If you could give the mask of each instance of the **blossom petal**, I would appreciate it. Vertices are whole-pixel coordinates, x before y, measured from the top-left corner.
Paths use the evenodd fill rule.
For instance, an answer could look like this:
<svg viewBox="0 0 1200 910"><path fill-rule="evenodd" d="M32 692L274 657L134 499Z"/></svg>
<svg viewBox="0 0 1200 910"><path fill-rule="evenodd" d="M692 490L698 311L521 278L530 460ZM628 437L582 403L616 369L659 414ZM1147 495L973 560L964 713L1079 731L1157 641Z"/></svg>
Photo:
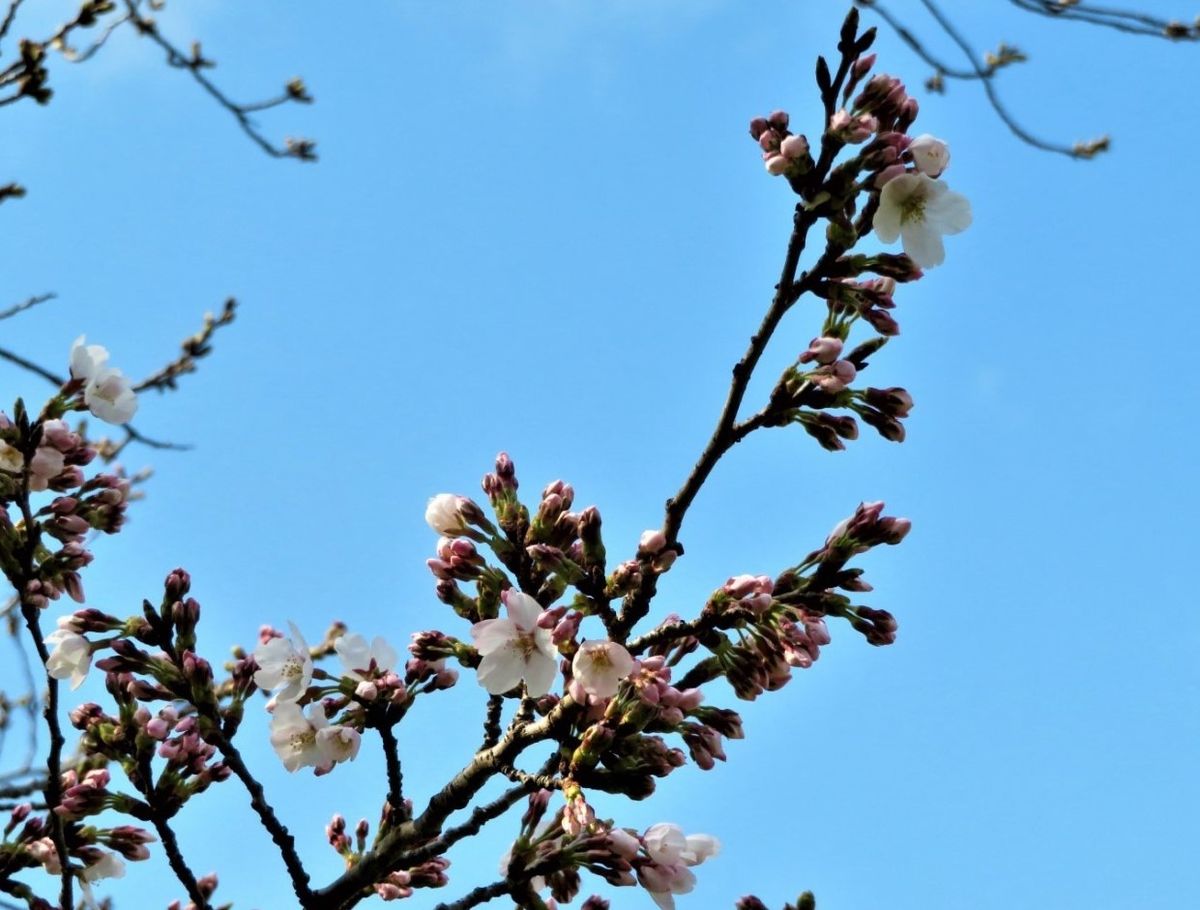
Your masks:
<svg viewBox="0 0 1200 910"><path fill-rule="evenodd" d="M899 236L901 217L900 207L894 203L885 205L882 200L873 218L873 229L881 242L886 243L893 243ZM886 193L887 186L884 189Z"/></svg>
<svg viewBox="0 0 1200 910"><path fill-rule="evenodd" d="M529 660L525 672L525 680L529 696L534 697L540 697L548 693L557 673L557 660L540 653L536 653Z"/></svg>
<svg viewBox="0 0 1200 910"><path fill-rule="evenodd" d="M906 226L903 235L903 251L923 269L943 264L945 257L944 243L938 231L927 225L914 223Z"/></svg>
<svg viewBox="0 0 1200 910"><path fill-rule="evenodd" d="M475 642L476 649L482 655L487 655L507 646L519 634L516 624L510 619L498 618L478 622L471 627L470 633Z"/></svg>
<svg viewBox="0 0 1200 910"><path fill-rule="evenodd" d="M490 694L501 695L518 685L526 666L518 651L509 647L486 654L483 658L477 670L477 680Z"/></svg>
<svg viewBox="0 0 1200 910"><path fill-rule="evenodd" d="M509 617L521 628L525 630L533 629L542 610L540 604L532 597L524 593L509 589L506 593L505 602Z"/></svg>
<svg viewBox="0 0 1200 910"><path fill-rule="evenodd" d="M969 201L963 194L949 191L926 204L926 215L944 234L955 234L963 231L972 224L972 213Z"/></svg>

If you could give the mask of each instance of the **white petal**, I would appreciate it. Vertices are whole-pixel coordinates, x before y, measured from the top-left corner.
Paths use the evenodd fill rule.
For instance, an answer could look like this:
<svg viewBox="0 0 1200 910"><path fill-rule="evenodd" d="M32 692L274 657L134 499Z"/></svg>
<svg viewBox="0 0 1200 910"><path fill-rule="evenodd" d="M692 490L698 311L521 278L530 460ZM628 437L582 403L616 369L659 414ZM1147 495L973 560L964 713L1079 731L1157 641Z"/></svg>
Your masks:
<svg viewBox="0 0 1200 910"><path fill-rule="evenodd" d="M374 660L378 668L383 671L394 670L398 662L398 652L383 637L377 636L372 640L370 655Z"/></svg>
<svg viewBox="0 0 1200 910"><path fill-rule="evenodd" d="M528 630L535 628L538 617L542 611L540 604L531 596L510 589L506 595L505 602L509 616L521 629Z"/></svg>
<svg viewBox="0 0 1200 910"><path fill-rule="evenodd" d="M893 243L899 236L901 217L900 206L895 202L882 199L873 219L873 229L881 242L886 243ZM891 182L884 189L885 194Z"/></svg>
<svg viewBox="0 0 1200 910"><path fill-rule="evenodd" d="M930 222L935 225L945 234L957 234L972 224L972 214L969 201L964 195L949 190L926 206L926 215Z"/></svg>
<svg viewBox="0 0 1200 910"><path fill-rule="evenodd" d="M487 655L505 647L517 637L518 631L512 620L508 619L497 618L497 619L484 620L471 626L470 633L475 642L476 649L482 655Z"/></svg>
<svg viewBox="0 0 1200 910"><path fill-rule="evenodd" d="M698 865L718 854L721 846L719 840L711 835L699 834L695 835L688 835L686 839L687 845L687 851L693 857L687 861L689 865Z"/></svg>
<svg viewBox="0 0 1200 910"><path fill-rule="evenodd" d="M525 671L525 679L529 696L537 698L548 693L557 673L557 661L538 652L531 655Z"/></svg>
<svg viewBox="0 0 1200 910"><path fill-rule="evenodd" d="M477 680L490 694L501 695L518 685L526 666L518 651L506 648L489 653L484 656L477 671Z"/></svg>
<svg viewBox="0 0 1200 910"><path fill-rule="evenodd" d="M945 258L944 245L940 234L925 223L906 225L903 235L903 248L905 253L924 269L942 264Z"/></svg>

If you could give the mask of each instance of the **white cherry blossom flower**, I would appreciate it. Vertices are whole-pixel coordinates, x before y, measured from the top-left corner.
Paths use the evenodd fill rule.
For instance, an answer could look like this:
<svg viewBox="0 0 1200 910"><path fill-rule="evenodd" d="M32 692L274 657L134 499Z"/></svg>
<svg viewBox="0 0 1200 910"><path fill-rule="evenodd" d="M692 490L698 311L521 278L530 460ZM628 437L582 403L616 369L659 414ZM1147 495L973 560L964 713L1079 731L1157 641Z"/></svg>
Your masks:
<svg viewBox="0 0 1200 910"><path fill-rule="evenodd" d="M913 139L906 150L911 154L916 170L933 178L938 177L944 172L950 161L950 153L947 143L929 134L924 134Z"/></svg>
<svg viewBox="0 0 1200 910"><path fill-rule="evenodd" d="M460 535L465 525L460 509L460 497L450 493L442 493L434 496L428 502L425 514L425 519L428 525L439 534L449 537L456 537Z"/></svg>
<svg viewBox="0 0 1200 910"><path fill-rule="evenodd" d="M587 693L598 698L609 698L615 695L621 682L628 677L634 667L634 660L621 644L605 640L586 641L579 647L573 660L572 669L574 678Z"/></svg>
<svg viewBox="0 0 1200 910"><path fill-rule="evenodd" d="M550 631L537 626L537 620L542 608L532 596L510 589L502 595L509 617L481 621L471 628L471 634L482 659L477 672L478 681L490 694L504 694L524 679L530 696L539 697L548 693L557 669L557 653L552 644Z"/></svg>
<svg viewBox="0 0 1200 910"><path fill-rule="evenodd" d="M129 380L119 369L104 367L98 370L92 375L84 389L84 400L91 413L108 423L119 425L127 423L137 411L138 402Z"/></svg>
<svg viewBox="0 0 1200 910"><path fill-rule="evenodd" d="M316 736L317 745L328 762L335 763L353 760L358 753L361 741L361 734L352 727L341 725L333 725L318 730Z"/></svg>
<svg viewBox="0 0 1200 910"><path fill-rule="evenodd" d="M23 471L25 460L21 452L15 447L0 439L0 470L12 474L19 474Z"/></svg>
<svg viewBox="0 0 1200 910"><path fill-rule="evenodd" d="M73 343L70 355L70 372L73 379L78 380L89 381L106 365L109 355L107 349L99 345L85 345L85 336L81 335Z"/></svg>
<svg viewBox="0 0 1200 910"><path fill-rule="evenodd" d="M90 667L91 659L91 645L86 637L64 626L63 619L69 622L70 616L59 620L60 627L43 640L45 644L53 646L46 663L46 670L51 677L61 680L71 679L71 690L76 689L82 684Z"/></svg>
<svg viewBox="0 0 1200 910"><path fill-rule="evenodd" d="M254 676L255 683L262 689L269 691L279 689L275 697L281 702L293 702L300 698L311 683L313 672L313 664L307 643L296 626L289 622L292 639L272 638L255 649L254 658L259 667Z"/></svg>
<svg viewBox="0 0 1200 910"><path fill-rule="evenodd" d="M661 910L675 910L674 895L691 892L695 885L695 877L689 867L698 865L719 853L720 845L716 838L709 835L685 835L679 826L668 823L659 823L648 828L642 839L650 862L638 867L638 879Z"/></svg>
<svg viewBox="0 0 1200 910"><path fill-rule="evenodd" d="M270 725L270 741L286 770L292 772L304 767L314 767L320 770L326 770L334 764L328 757L326 747L318 739L318 735L329 726L322 703L310 704L307 716L296 703L291 701L277 701Z"/></svg>
<svg viewBox="0 0 1200 910"><path fill-rule="evenodd" d="M83 869L82 874L85 881L92 882L107 878L120 878L124 876L126 870L124 861L115 853L103 852L100 858Z"/></svg>
<svg viewBox="0 0 1200 910"><path fill-rule="evenodd" d="M878 210L873 219L873 227L881 242L890 243L902 237L904 252L923 269L941 264L945 257L942 235L960 233L972 223L970 203L963 195L950 191L945 184L922 173L897 175L882 188Z"/></svg>
<svg viewBox="0 0 1200 910"><path fill-rule="evenodd" d="M373 639L369 646L362 634L344 634L336 640L334 647L345 669L344 675L357 680L364 680L372 676L394 670L398 661L397 651L383 638L378 636Z"/></svg>

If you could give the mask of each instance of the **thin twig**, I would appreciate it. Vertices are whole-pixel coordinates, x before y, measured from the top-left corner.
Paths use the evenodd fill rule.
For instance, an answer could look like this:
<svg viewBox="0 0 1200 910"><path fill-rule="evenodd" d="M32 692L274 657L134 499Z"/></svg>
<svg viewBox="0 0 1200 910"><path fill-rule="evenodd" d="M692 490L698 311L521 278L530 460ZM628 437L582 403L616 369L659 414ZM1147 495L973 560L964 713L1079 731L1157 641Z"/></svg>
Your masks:
<svg viewBox="0 0 1200 910"><path fill-rule="evenodd" d="M210 717L214 727L207 737L221 752L227 765L243 784L251 796L251 806L279 850L292 883L293 889L302 907L312 907L313 893L309 886L309 877L296 851L295 842L285 826L280 822L267 800L262 786L249 770L236 747L220 731L220 717Z"/></svg>
<svg viewBox="0 0 1200 910"><path fill-rule="evenodd" d="M32 296L23 302L15 305L6 310L0 311L0 320L10 318L24 311L55 298L57 294L51 293Z"/></svg>
<svg viewBox="0 0 1200 910"><path fill-rule="evenodd" d="M41 377L53 385L60 387L66 382L62 377L4 348L0 348L0 359L6 360L20 367Z"/></svg>
<svg viewBox="0 0 1200 910"><path fill-rule="evenodd" d="M229 98L203 73L202 68L209 63L197 55L187 56L161 34L155 21L140 14L136 3L131 0L125 0L125 4L134 25L140 33L148 37L163 50L170 66L187 71L197 83L221 106L233 116L245 134L268 155L278 158L294 158L305 161L316 160L313 144L306 140L289 141L282 147L276 146L260 132L249 115L249 111L254 109L254 105L247 106L236 103Z"/></svg>

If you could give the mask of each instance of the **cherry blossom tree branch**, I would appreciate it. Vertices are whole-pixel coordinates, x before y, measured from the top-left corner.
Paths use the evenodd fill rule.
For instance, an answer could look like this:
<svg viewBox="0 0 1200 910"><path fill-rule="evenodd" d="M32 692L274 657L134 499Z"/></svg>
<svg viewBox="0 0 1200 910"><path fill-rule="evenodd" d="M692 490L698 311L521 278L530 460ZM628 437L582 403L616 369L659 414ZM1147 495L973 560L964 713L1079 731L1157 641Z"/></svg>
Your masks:
<svg viewBox="0 0 1200 910"><path fill-rule="evenodd" d="M1060 0L1008 0L1011 4L1025 11L1064 21L1077 21L1113 29L1124 33L1176 40L1200 38L1200 22L1190 27L1178 20L1164 18L1133 10L1114 9L1083 2L1064 2Z"/></svg>
<svg viewBox="0 0 1200 910"><path fill-rule="evenodd" d="M0 40L6 37L14 21L18 11L24 0L10 0L6 13L2 22L0 22Z"/></svg>
<svg viewBox="0 0 1200 910"><path fill-rule="evenodd" d="M22 302L12 306L7 309L0 312L0 320L8 319L45 302L55 299L56 295L52 292L39 295L34 295Z"/></svg>
<svg viewBox="0 0 1200 910"><path fill-rule="evenodd" d="M219 750L230 769L239 779L251 797L251 807L279 850L301 908L321 906L313 903L313 893L309 885L310 878L297 853L294 839L286 827L280 822L266 797L261 783L253 776L236 747L221 731L221 719L209 714L210 728L206 736Z"/></svg>
<svg viewBox="0 0 1200 910"><path fill-rule="evenodd" d="M363 891L392 869L410 846L435 836L452 813L466 807L483 786L505 765L509 765L524 749L551 736L558 727L565 724L578 706L568 694L543 718L510 731L507 736L493 747L481 751L438 792L433 796L420 816L397 827L386 835L352 867L328 885L314 892L315 907L340 908L353 905Z"/></svg>
<svg viewBox="0 0 1200 910"><path fill-rule="evenodd" d="M169 822L171 816L157 797L149 757L143 757L135 785L145 799L149 817L158 835L168 859L168 863L176 877L184 887L196 910L212 910L194 874L183 855L174 831Z"/></svg>
<svg viewBox="0 0 1200 910"><path fill-rule="evenodd" d="M201 329L181 342L181 354L132 388L137 392L153 389L163 392L176 390L179 377L195 372L198 367L198 361L212 353L211 340L216 331L232 323L236 315L237 301L233 298L227 298L219 314L206 313ZM157 439L140 432L131 422L121 426L125 438L119 442L103 441L98 448L100 456L110 462L121 454L128 443L135 442L156 450L188 451L193 445ZM61 387L67 382L66 378L4 347L0 347L0 358L40 377L56 387ZM53 292L33 297L0 313L0 320L15 315L56 297Z"/></svg>
<svg viewBox="0 0 1200 910"><path fill-rule="evenodd" d="M387 801L392 811L400 821L408 821L403 794L403 780L398 741L393 729L386 720L376 726L382 741L388 787Z"/></svg>
<svg viewBox="0 0 1200 910"><path fill-rule="evenodd" d="M207 94L232 115L242 130L259 148L272 157L316 161L315 143L306 139L287 139L281 147L267 139L254 122L249 114L291 101L305 103L312 102L301 80L292 80L280 97L261 103L241 104L232 101L202 72L214 64L201 54L198 45L194 45L192 54L185 54L163 35L155 20L140 13L137 0L123 0L129 18L139 33L149 38L164 51L168 65L188 72Z"/></svg>
<svg viewBox="0 0 1200 910"><path fill-rule="evenodd" d="M21 612L39 658L45 668L50 659L40 624L40 607L25 596L31 583L37 579L35 560L41 531L29 503L29 471L23 471L17 503L23 519L25 541L18 558L20 562L19 575L9 579L20 598ZM62 803L62 750L66 742L59 720L59 687L58 680L46 672L47 694L43 717L49 737L44 794L46 804L53 809ZM73 907L73 872L69 854L64 820L52 810L48 816L50 834L61 863L60 902L63 907ZM14 415L21 432L22 453L28 465L36 453L36 441L31 435L27 414L21 406Z"/></svg>
<svg viewBox="0 0 1200 910"><path fill-rule="evenodd" d="M1109 140L1106 136L1069 145L1045 140L1033 134L1020 123L1003 102L994 85L994 77L1005 65L1026 60L1024 54L1002 44L1000 54L980 58L940 5L932 0L920 0L940 29L962 52L969 65L966 69L948 64L933 53L922 40L879 0L853 0L856 7L867 9L879 16L920 59L935 70L935 74L926 84L930 90L941 91L943 78L980 82L990 106L1013 135L1026 144L1044 151L1079 159L1088 159L1109 148ZM1123 10L1095 6L1089 3L1058 0L1010 0L1011 4L1024 11L1066 21L1077 21L1105 27L1128 33L1177 40L1200 40L1200 19L1193 26L1133 10Z"/></svg>
<svg viewBox="0 0 1200 910"><path fill-rule="evenodd" d="M210 341L216 331L232 323L236 316L237 302L235 298L230 297L225 302L220 314L205 313L202 329L182 341L180 356L149 377L134 385L133 390L137 392L153 389L160 391L175 390L180 376L194 372L197 368L197 361L212 352Z"/></svg>

